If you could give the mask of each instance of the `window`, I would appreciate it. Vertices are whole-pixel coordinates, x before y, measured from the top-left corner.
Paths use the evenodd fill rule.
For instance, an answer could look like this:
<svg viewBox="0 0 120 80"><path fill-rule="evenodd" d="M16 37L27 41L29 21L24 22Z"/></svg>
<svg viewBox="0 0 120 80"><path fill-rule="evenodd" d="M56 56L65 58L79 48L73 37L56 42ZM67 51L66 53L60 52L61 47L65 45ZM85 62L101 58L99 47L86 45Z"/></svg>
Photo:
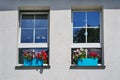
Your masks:
<svg viewBox="0 0 120 80"><path fill-rule="evenodd" d="M76 43L100 43L100 12L98 11L92 11L90 12L73 12L73 42Z"/></svg>
<svg viewBox="0 0 120 80"><path fill-rule="evenodd" d="M21 13L21 43L47 43L48 41L48 14L38 14L40 13L33 14Z"/></svg>
<svg viewBox="0 0 120 80"><path fill-rule="evenodd" d="M82 11L72 11L72 15L73 29L73 43L71 51L71 62L73 66L102 66L103 64L103 53L101 42L102 42L102 38L101 31L102 33L101 27L102 29L101 20L101 11L99 10L90 10L86 11L84 10Z"/></svg>
<svg viewBox="0 0 120 80"><path fill-rule="evenodd" d="M19 55L18 60L19 64L23 64L23 66L32 66L30 67L37 66L48 66L49 64L49 36L48 37L49 33L49 15L48 11L20 11L20 19L19 36L19 46L18 44L19 50ZM40 64L38 61L42 60ZM27 63L26 61L27 59Z"/></svg>

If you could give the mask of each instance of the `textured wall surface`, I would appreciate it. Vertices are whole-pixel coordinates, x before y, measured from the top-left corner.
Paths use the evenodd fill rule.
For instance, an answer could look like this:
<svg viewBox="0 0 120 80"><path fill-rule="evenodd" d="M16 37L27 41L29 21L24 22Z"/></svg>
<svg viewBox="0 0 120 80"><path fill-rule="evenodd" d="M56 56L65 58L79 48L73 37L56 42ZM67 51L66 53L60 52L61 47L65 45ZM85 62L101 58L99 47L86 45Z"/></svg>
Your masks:
<svg viewBox="0 0 120 80"><path fill-rule="evenodd" d="M120 11L120 0L0 0L0 80L89 80L119 80L120 68L120 41ZM72 31L71 14L71 10L72 8L76 8L87 7L87 8L91 7L91 6L95 8L99 6L102 7L103 13L103 30L104 40L104 56L106 69L100 69L96 70L92 69L78 69L74 70L70 69L71 61L71 56L72 36ZM45 69L41 75L39 71L33 70L15 70L15 66L17 65L18 47L18 35L19 21L18 12L20 8L23 9L27 8L30 9L48 9L49 7L50 13L50 64L51 68L49 69Z"/></svg>

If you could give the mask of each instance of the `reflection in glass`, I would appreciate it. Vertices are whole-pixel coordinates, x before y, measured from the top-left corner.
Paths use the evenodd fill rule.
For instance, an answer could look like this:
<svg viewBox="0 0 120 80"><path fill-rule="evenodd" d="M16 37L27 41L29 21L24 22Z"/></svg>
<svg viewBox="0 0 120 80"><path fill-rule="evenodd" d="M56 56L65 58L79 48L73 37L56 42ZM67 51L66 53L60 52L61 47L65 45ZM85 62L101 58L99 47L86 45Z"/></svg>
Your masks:
<svg viewBox="0 0 120 80"><path fill-rule="evenodd" d="M100 12L87 12L87 26L90 27L99 27L100 25Z"/></svg>
<svg viewBox="0 0 120 80"><path fill-rule="evenodd" d="M90 43L99 43L100 41L100 33L99 35L100 31L99 28L88 28L87 31L88 31L87 42Z"/></svg>
<svg viewBox="0 0 120 80"><path fill-rule="evenodd" d="M73 43L85 43L85 37L84 32L85 34L85 29L83 28L74 28L73 31Z"/></svg>
<svg viewBox="0 0 120 80"><path fill-rule="evenodd" d="M85 22L86 15L85 17L86 12L73 12L73 27L84 27L85 25L86 20Z"/></svg>
<svg viewBox="0 0 120 80"><path fill-rule="evenodd" d="M32 14L23 14L22 17L21 24L21 28L34 28L34 15Z"/></svg>
<svg viewBox="0 0 120 80"><path fill-rule="evenodd" d="M33 30L31 29L22 29L21 32L21 43L33 43Z"/></svg>
<svg viewBox="0 0 120 80"><path fill-rule="evenodd" d="M46 43L47 41L47 36L48 32L47 34L47 29L35 29L35 43Z"/></svg>
<svg viewBox="0 0 120 80"><path fill-rule="evenodd" d="M48 15L46 14L36 14L35 24L35 28L47 28L48 26Z"/></svg>

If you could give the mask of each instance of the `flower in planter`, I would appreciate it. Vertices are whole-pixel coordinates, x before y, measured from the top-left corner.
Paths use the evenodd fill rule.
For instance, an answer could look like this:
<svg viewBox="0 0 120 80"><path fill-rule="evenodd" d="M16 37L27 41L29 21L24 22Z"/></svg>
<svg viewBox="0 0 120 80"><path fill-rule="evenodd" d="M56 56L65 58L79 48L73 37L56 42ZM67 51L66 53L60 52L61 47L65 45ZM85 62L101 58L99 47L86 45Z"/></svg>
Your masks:
<svg viewBox="0 0 120 80"><path fill-rule="evenodd" d="M23 56L24 59L31 60L33 59L33 53L32 55L30 51L24 51Z"/></svg>
<svg viewBox="0 0 120 80"><path fill-rule="evenodd" d="M77 49L73 51L73 62L76 63L77 63L78 59L81 59L86 58L86 50L81 48L79 49Z"/></svg>
<svg viewBox="0 0 120 80"><path fill-rule="evenodd" d="M48 57L46 52L43 50L41 52L37 53L36 57L39 59L43 60L45 64L46 62L47 64L47 57Z"/></svg>
<svg viewBox="0 0 120 80"><path fill-rule="evenodd" d="M99 58L99 55L95 52L90 52L88 55L89 58Z"/></svg>

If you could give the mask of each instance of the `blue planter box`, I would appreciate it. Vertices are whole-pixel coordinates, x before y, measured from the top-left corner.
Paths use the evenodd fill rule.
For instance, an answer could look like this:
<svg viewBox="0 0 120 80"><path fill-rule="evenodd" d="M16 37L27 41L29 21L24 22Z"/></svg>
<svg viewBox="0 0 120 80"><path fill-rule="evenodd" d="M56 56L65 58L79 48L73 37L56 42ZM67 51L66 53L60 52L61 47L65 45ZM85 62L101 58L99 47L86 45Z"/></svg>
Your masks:
<svg viewBox="0 0 120 80"><path fill-rule="evenodd" d="M37 59L37 66L43 66L44 61L40 59Z"/></svg>
<svg viewBox="0 0 120 80"><path fill-rule="evenodd" d="M25 59L24 60L23 65L26 66L31 66L31 60Z"/></svg>
<svg viewBox="0 0 120 80"><path fill-rule="evenodd" d="M32 59L31 63L32 61L31 66L37 66L37 59L36 58Z"/></svg>
<svg viewBox="0 0 120 80"><path fill-rule="evenodd" d="M26 66L43 66L43 62L44 64L43 60L35 58L31 60L24 59L23 65Z"/></svg>
<svg viewBox="0 0 120 80"><path fill-rule="evenodd" d="M78 59L78 66L97 66L98 62L98 58L93 59L95 58L85 58L83 59Z"/></svg>
<svg viewBox="0 0 120 80"><path fill-rule="evenodd" d="M43 66L43 62L44 64L43 60L35 58L33 59L32 60L31 66Z"/></svg>

